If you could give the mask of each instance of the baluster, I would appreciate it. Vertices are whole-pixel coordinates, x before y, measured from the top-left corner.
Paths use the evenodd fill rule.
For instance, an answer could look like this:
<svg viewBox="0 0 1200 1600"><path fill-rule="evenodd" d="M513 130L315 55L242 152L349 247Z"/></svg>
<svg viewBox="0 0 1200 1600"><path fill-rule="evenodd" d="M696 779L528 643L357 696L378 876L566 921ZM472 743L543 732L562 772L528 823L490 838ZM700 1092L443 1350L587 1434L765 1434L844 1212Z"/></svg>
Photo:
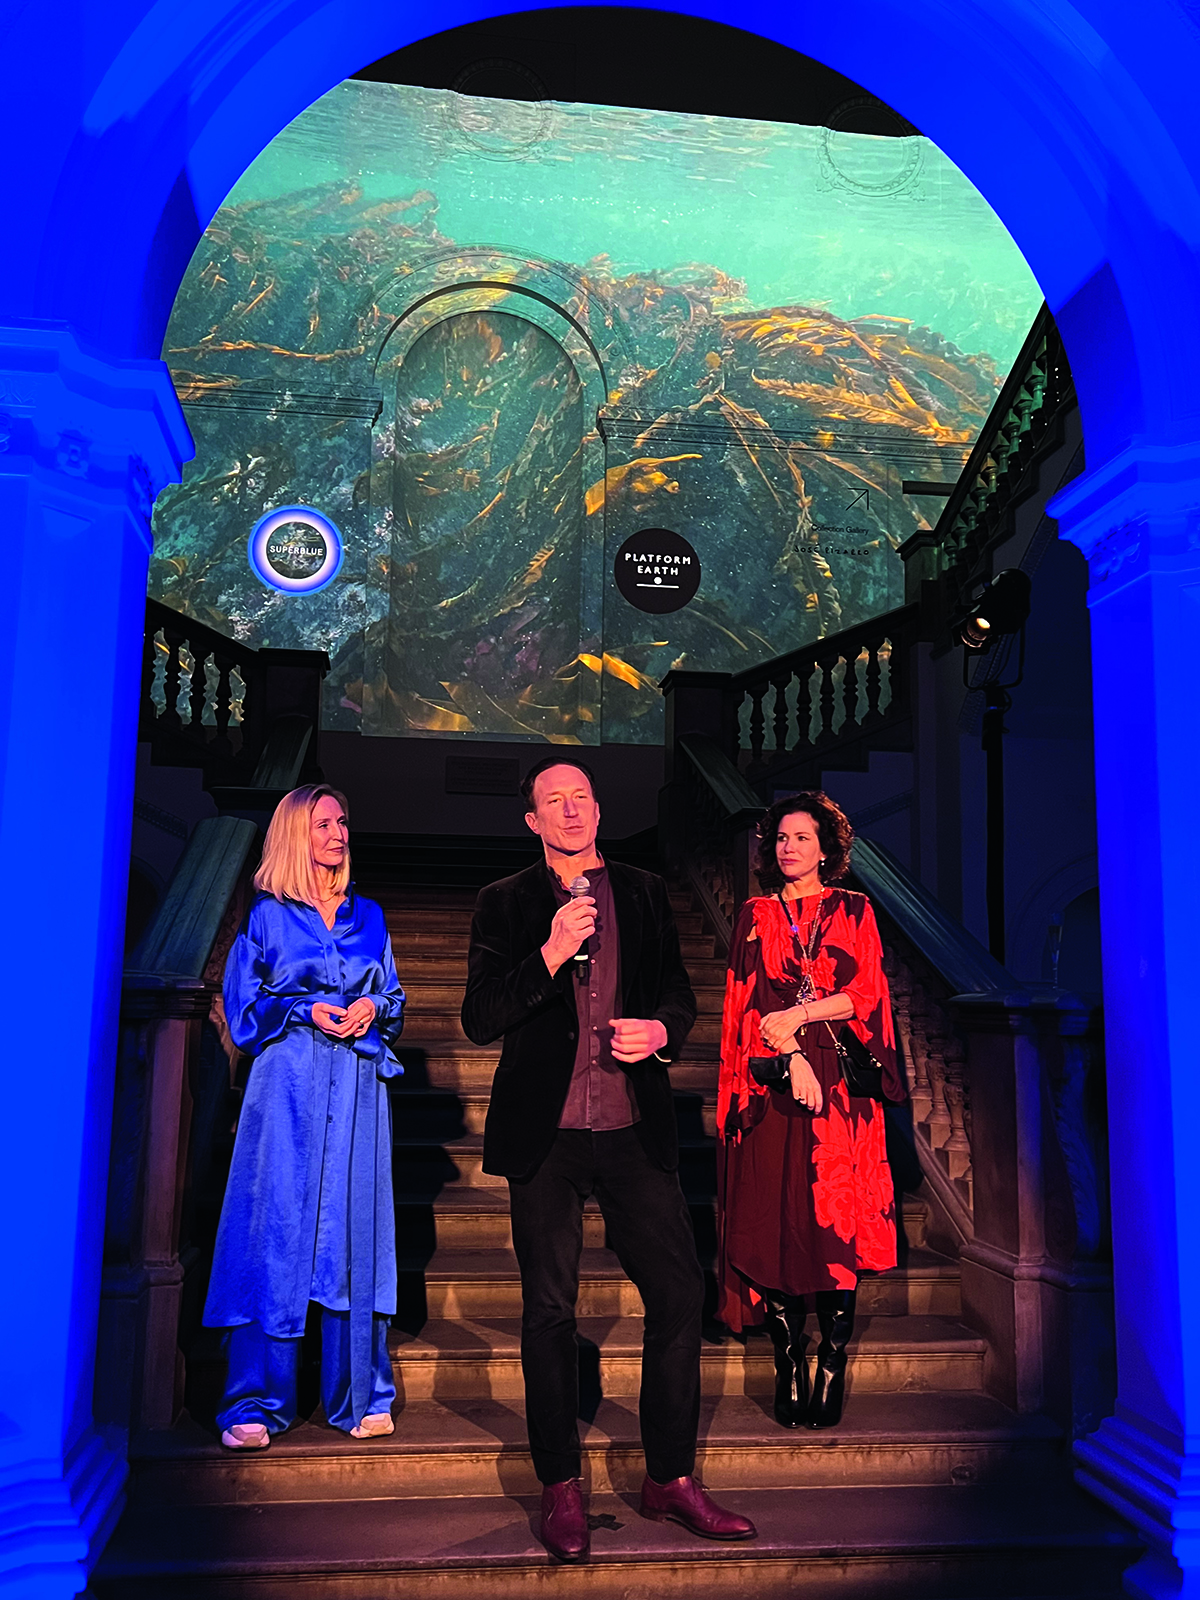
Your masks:
<svg viewBox="0 0 1200 1600"><path fill-rule="evenodd" d="M904 1009L909 1036L908 1049L911 1056L913 1073L912 1099L914 1122L919 1125L927 1124L933 1104L933 1089L930 1079L928 1050L925 1033L926 1003L923 989L919 982L914 981Z"/></svg>
<svg viewBox="0 0 1200 1600"><path fill-rule="evenodd" d="M797 735L795 750L800 751L811 748L814 742L812 728L814 713L812 686L812 678L816 668L815 660L809 662L806 672L796 672L797 684L796 719Z"/></svg>
<svg viewBox="0 0 1200 1600"><path fill-rule="evenodd" d="M848 650L845 656L845 672L843 686L843 719L840 731L844 736L858 729L858 688L857 665L861 650L852 654Z"/></svg>
<svg viewBox="0 0 1200 1600"><path fill-rule="evenodd" d="M178 705L183 667L180 653L185 643L185 636L176 630L164 627L163 632L167 653L164 682L165 707L158 724L177 732L182 726Z"/></svg>
<svg viewBox="0 0 1200 1600"><path fill-rule="evenodd" d="M773 725L773 732L776 755L783 755L789 749L787 691L791 681L791 671L771 680L775 691Z"/></svg>
<svg viewBox="0 0 1200 1600"><path fill-rule="evenodd" d="M834 674L839 657L826 656L819 659L817 664L823 676L819 693L820 701L821 726L816 743L825 743L834 737L834 718L836 706L836 684Z"/></svg>
<svg viewBox="0 0 1200 1600"><path fill-rule="evenodd" d="M965 1063L962 1049L956 1040L948 1040L945 1048L946 1078L945 1090L950 1126L944 1147L949 1161L949 1174L952 1179L968 1178L972 1165L970 1144L966 1134L964 1113L965 1095L964 1085Z"/></svg>
<svg viewBox="0 0 1200 1600"><path fill-rule="evenodd" d="M752 705L750 717L750 741L751 767L757 767L762 764L765 720L762 705L767 686L763 684L754 686L749 689Z"/></svg>
<svg viewBox="0 0 1200 1600"><path fill-rule="evenodd" d="M156 720L156 715L153 703L152 693L157 651L157 643L154 631L147 628L144 639L142 671L139 707L139 724L144 731L152 728Z"/></svg>
<svg viewBox="0 0 1200 1600"><path fill-rule="evenodd" d="M879 655L880 646L878 640L866 646L867 662L865 677L866 683L867 709L863 725L872 724L880 717L880 698L882 683L882 675Z"/></svg>
<svg viewBox="0 0 1200 1600"><path fill-rule="evenodd" d="M946 1050L948 1031L939 1008L933 1006L926 1028L927 1059L931 1089L931 1105L926 1124L931 1147L940 1150L945 1148L951 1133L951 1121L947 1091L947 1075Z"/></svg>
<svg viewBox="0 0 1200 1600"><path fill-rule="evenodd" d="M879 711L882 716L890 708L893 700L893 648L891 639L885 639L878 650L877 659L881 678L879 705Z"/></svg>
<svg viewBox="0 0 1200 1600"><path fill-rule="evenodd" d="M206 665L210 652L202 647L192 646L192 662L189 701L189 730L193 739L198 743L205 743L204 715L208 698L208 689Z"/></svg>
<svg viewBox="0 0 1200 1600"><path fill-rule="evenodd" d="M234 664L233 659L217 653L213 658L218 672L218 679L214 708L216 733L212 748L215 753L222 756L231 756L233 751L228 731L232 713L231 684L231 674Z"/></svg>

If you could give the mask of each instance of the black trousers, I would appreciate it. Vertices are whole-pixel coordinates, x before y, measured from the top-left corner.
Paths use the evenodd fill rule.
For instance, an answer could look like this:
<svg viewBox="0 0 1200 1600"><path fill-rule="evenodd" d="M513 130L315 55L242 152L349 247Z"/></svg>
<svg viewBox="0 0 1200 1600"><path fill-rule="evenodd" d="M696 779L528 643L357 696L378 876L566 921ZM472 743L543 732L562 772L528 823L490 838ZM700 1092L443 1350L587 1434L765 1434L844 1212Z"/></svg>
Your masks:
<svg viewBox="0 0 1200 1600"><path fill-rule="evenodd" d="M700 1399L700 1359L703 1283L690 1220L677 1175L654 1167L633 1128L610 1131L560 1130L550 1153L530 1180L509 1180L513 1239L521 1274L523 1297L521 1349L530 1447L537 1476L544 1485L580 1476L579 1391L576 1315L585 1200L594 1193L604 1218L611 1246L642 1297L645 1313L639 1416L648 1474L656 1482L668 1482L694 1471Z"/></svg>

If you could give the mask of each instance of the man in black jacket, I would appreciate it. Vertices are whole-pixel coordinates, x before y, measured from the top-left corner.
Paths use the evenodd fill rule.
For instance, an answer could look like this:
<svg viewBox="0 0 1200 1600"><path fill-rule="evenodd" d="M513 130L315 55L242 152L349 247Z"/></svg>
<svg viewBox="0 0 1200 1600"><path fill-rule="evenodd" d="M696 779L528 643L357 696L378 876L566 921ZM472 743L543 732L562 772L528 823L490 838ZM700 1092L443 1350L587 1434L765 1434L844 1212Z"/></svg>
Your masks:
<svg viewBox="0 0 1200 1600"><path fill-rule="evenodd" d="M600 859L595 846L600 812L591 775L583 764L557 754L535 765L522 784L529 826L542 840L545 860L480 892L473 921L462 1025L477 1045L505 1039L492 1088L484 1142L484 1170L509 1179L513 1237L523 1290L522 1358L531 1453L542 1488L542 1539L552 1553L569 1561L587 1554L588 1533L579 1480L578 1377L575 1313L586 1198L595 1193L620 1264L639 1290L645 1307L640 1421L647 1466L641 1513L657 1520L669 1518L708 1538L737 1539L754 1536L753 1523L717 1506L693 1477L699 1408L700 1321L704 1285L677 1171L677 1136L667 1063L677 1058L697 1012L665 886L656 875Z"/></svg>

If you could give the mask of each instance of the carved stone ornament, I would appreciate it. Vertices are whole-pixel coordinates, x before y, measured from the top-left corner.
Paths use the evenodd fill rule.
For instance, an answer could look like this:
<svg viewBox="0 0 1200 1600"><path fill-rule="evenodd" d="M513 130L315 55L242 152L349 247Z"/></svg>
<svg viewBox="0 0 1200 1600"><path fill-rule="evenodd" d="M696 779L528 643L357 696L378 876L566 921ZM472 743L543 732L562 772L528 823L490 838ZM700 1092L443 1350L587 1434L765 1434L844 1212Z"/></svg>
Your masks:
<svg viewBox="0 0 1200 1600"><path fill-rule="evenodd" d="M150 472L146 463L141 456L135 455L130 459L129 474L129 502L134 511L148 526L151 520L155 495Z"/></svg>
<svg viewBox="0 0 1200 1600"><path fill-rule="evenodd" d="M91 450L91 441L83 434L74 430L66 430L60 434L56 450L57 465L62 472L75 477L86 477L89 469Z"/></svg>

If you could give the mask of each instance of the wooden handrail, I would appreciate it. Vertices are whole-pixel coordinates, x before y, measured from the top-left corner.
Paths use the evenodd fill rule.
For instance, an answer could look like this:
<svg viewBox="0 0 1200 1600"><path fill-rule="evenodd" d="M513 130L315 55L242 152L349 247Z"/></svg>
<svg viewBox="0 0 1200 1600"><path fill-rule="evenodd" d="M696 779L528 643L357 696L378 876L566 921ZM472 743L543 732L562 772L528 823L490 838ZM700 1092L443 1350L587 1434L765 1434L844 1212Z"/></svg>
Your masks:
<svg viewBox="0 0 1200 1600"><path fill-rule="evenodd" d="M742 775L730 762L715 740L701 734L691 734L680 737L679 747L688 757L695 772L706 787L715 805L724 812L730 827L735 828L757 820L765 809L761 800Z"/></svg>
<svg viewBox="0 0 1200 1600"><path fill-rule="evenodd" d="M851 873L876 906L887 914L898 930L943 978L952 994L1001 994L1018 992L1023 987L960 922L949 916L937 901L885 847L861 835L853 843Z"/></svg>

